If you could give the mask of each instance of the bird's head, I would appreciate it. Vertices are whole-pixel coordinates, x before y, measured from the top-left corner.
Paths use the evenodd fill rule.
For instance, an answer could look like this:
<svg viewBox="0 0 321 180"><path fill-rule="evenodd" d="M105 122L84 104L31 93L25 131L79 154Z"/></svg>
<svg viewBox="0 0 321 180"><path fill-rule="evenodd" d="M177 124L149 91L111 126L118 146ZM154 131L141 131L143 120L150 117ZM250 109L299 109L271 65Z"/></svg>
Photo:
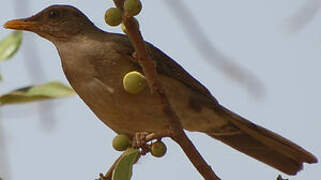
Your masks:
<svg viewBox="0 0 321 180"><path fill-rule="evenodd" d="M87 31L93 29L94 25L81 11L74 7L65 5L53 5L43 10L37 14L31 17L27 18L12 20L5 23L4 27L8 29L24 30L33 32L53 42L58 41L66 41L82 32Z"/></svg>

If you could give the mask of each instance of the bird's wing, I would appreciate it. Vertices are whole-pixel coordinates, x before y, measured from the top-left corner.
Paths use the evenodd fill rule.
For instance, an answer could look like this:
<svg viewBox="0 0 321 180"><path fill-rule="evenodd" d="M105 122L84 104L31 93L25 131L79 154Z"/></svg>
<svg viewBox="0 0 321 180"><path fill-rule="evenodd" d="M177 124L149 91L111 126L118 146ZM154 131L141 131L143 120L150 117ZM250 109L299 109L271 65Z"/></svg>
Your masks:
<svg viewBox="0 0 321 180"><path fill-rule="evenodd" d="M146 47L149 54L152 58L152 59L156 61L157 67L157 72L159 73L175 79L181 82L198 93L207 98L212 105L216 105L218 103L216 99L212 96L208 89L192 76L181 66L171 58L159 49L151 44L151 43L146 42ZM130 42L127 37L127 36L120 34L114 34L113 39L116 42L121 42L121 44L125 46L120 50L122 53L126 53L131 56L133 55L134 50ZM137 65L139 66L138 62L133 61Z"/></svg>
<svg viewBox="0 0 321 180"><path fill-rule="evenodd" d="M171 77L180 81L187 86L191 88L197 92L208 98L213 102L211 103L217 104L217 100L212 96L208 89L192 76L181 66L171 58L159 49L151 44L148 43L147 49L149 53L153 60L157 61L157 69L158 73L164 74L169 77Z"/></svg>

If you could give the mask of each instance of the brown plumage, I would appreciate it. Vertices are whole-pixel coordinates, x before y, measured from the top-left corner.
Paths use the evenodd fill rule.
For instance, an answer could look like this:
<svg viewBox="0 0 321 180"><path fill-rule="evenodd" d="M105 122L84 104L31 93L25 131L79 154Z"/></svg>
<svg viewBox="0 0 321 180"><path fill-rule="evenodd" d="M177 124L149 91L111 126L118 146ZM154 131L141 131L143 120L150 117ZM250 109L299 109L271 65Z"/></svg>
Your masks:
<svg viewBox="0 0 321 180"><path fill-rule="evenodd" d="M136 95L125 92L122 86L122 79L125 74L133 70L142 71L140 65L135 63L133 55L134 50L128 38L124 35L104 32L99 29L82 13L74 7L61 5L56 5L47 8L41 12L30 18L10 21L5 24L6 28L25 30L34 32L54 43L58 50L62 63L63 69L67 78L74 89L101 121L118 133L127 134L131 136L138 132L162 132L168 128L166 117L162 112L157 96L151 94L148 88ZM286 139L243 118L220 105L207 89L172 59L157 48L147 42L147 50L156 62L160 80L162 81L170 102L181 120L183 126L186 130L202 132L232 147L289 175L294 175L302 169L303 163L316 163L317 159L312 154Z"/></svg>

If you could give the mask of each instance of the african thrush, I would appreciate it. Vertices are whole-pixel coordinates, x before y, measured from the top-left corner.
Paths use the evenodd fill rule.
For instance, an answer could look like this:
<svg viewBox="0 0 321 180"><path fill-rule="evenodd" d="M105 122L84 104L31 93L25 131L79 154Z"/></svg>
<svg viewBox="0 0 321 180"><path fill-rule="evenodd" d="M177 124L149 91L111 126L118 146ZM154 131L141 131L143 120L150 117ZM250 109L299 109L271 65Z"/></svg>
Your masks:
<svg viewBox="0 0 321 180"><path fill-rule="evenodd" d="M157 133L165 131L169 128L157 95L151 94L150 89L146 88L140 93L135 95L125 92L122 83L122 79L128 72L135 71L142 72L142 67L133 59L134 49L131 43L125 35L105 32L96 27L82 12L72 6L60 5L54 5L29 18L13 20L6 23L5 28L31 31L54 43L59 53L65 75L73 88L99 119L116 132L132 136L138 132L144 132ZM302 169L303 163L316 163L317 159L310 153L297 145L278 135L245 119L222 106L218 102L202 84L194 78L172 59L160 50L151 44L146 42L148 52L157 65L157 70L170 102L180 119L185 130L202 132L232 147L289 175L294 175Z"/></svg>

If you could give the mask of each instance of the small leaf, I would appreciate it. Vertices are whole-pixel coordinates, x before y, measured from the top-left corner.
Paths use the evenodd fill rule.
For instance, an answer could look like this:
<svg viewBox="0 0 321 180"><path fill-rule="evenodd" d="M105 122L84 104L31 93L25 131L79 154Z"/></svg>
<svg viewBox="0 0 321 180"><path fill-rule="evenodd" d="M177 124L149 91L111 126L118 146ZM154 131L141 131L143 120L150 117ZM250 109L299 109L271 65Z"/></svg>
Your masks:
<svg viewBox="0 0 321 180"><path fill-rule="evenodd" d="M53 98L56 98L69 96L74 94L74 90L72 88L68 87L62 83L55 81L54 81L41 85L31 87L27 94L29 96L45 96Z"/></svg>
<svg viewBox="0 0 321 180"><path fill-rule="evenodd" d="M17 51L19 48L21 44L22 40L22 31L13 31L13 32L2 40L0 42L0 62L4 60L10 59Z"/></svg>
<svg viewBox="0 0 321 180"><path fill-rule="evenodd" d="M56 98L60 98L70 96L74 94L75 93L73 89L59 82L54 81L41 85L31 86L15 90L7 94L0 96L0 105L11 104L24 103L43 100L51 99Z"/></svg>
<svg viewBox="0 0 321 180"><path fill-rule="evenodd" d="M137 159L139 155L139 151L138 149L128 148L121 158L117 164L117 165L114 170L112 176L112 180L130 180L132 175L132 171L133 165Z"/></svg>

